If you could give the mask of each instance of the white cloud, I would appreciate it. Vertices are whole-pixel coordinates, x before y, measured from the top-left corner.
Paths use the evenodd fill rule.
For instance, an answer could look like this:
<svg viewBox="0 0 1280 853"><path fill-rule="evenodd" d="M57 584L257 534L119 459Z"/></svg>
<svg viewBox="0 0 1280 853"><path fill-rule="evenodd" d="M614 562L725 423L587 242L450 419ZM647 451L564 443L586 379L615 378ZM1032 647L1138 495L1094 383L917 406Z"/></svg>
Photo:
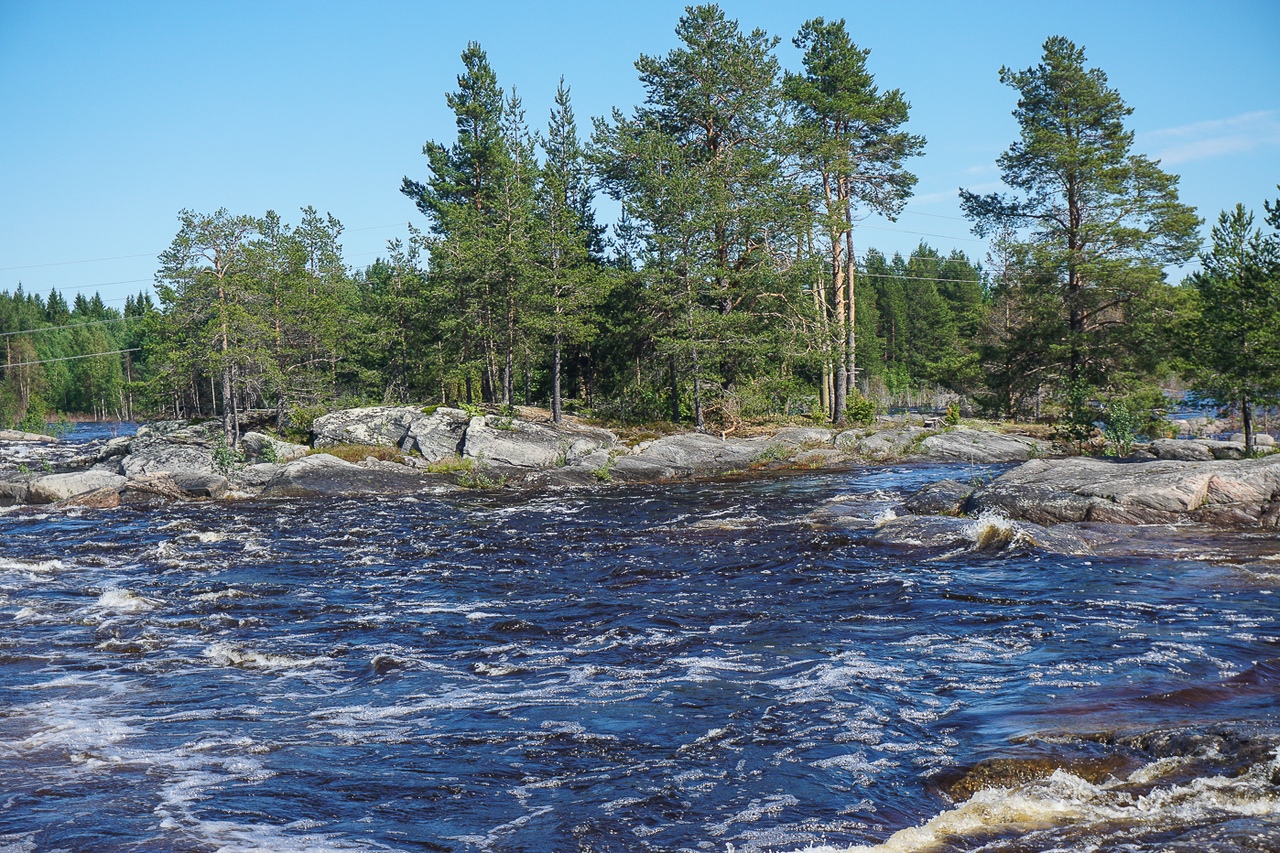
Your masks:
<svg viewBox="0 0 1280 853"><path fill-rule="evenodd" d="M1141 135L1142 148L1155 151L1154 157L1169 165L1213 158L1252 150L1259 147L1280 144L1280 117L1275 110L1249 112L1223 119L1199 122L1147 132Z"/></svg>
<svg viewBox="0 0 1280 853"><path fill-rule="evenodd" d="M959 203L959 188L949 190L913 195L910 200L913 205L930 204L945 202ZM1001 182L986 182L963 186L971 192L982 193L997 191L1005 188Z"/></svg>

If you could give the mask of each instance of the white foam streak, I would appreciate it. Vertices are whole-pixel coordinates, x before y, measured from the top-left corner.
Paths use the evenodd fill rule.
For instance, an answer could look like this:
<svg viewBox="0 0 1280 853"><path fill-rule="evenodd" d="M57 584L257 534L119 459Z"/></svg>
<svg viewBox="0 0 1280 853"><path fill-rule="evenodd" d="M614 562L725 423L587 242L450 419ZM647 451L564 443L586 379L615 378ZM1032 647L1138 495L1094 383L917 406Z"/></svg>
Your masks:
<svg viewBox="0 0 1280 853"><path fill-rule="evenodd" d="M900 830L879 845L836 848L828 846L806 848L804 853L914 853L929 850L953 838L997 832L1028 832L1052 827L1073 825L1086 828L1100 824L1122 824L1134 826L1190 826L1228 816L1245 817L1273 815L1280 811L1280 792L1270 783L1271 775L1280 770L1280 757L1254 766L1242 776L1197 778L1185 784L1157 788L1141 796L1119 789L1122 785L1145 783L1166 773L1182 761L1163 759L1136 771L1127 781L1096 785L1059 768L1048 778L1015 788L991 788L980 791L970 799L918 826Z"/></svg>

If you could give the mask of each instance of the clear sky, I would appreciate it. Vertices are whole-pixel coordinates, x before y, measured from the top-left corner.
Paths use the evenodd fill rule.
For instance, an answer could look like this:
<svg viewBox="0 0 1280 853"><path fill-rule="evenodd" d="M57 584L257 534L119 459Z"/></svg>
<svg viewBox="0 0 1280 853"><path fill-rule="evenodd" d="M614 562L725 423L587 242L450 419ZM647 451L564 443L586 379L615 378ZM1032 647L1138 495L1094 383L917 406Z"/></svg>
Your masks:
<svg viewBox="0 0 1280 853"><path fill-rule="evenodd" d="M156 256L174 236L179 209L260 214L271 208L293 223L305 204L335 214L346 226L343 242L348 263L363 267L421 216L398 190L403 175L425 176L424 140L451 141L454 125L443 94L455 87L460 53L470 39L482 43L504 87L517 87L532 125L543 126L560 75L570 85L581 128L616 105L628 111L642 95L632 62L642 53L666 53L684 4L676 2L224 2L220 3L0 1L0 289L101 293L115 307L152 281ZM882 88L901 88L912 105L910 129L927 137L926 155L913 162L918 192L896 223L868 219L858 231L857 246L908 253L922 237L941 250L959 248L980 259L986 251L959 216L956 189L997 190L996 156L1015 138L1014 91L997 82L1000 65L1023 69L1037 62L1044 38L1060 33L1086 47L1089 64L1103 69L1135 113L1136 148L1182 176L1181 195L1211 224L1220 209L1242 202L1258 211L1280 192L1280 1L1198 2L854 2L850 0L728 1L721 6L746 29L760 27L783 39L777 51L784 67L799 67L790 38L808 17L844 18Z"/></svg>

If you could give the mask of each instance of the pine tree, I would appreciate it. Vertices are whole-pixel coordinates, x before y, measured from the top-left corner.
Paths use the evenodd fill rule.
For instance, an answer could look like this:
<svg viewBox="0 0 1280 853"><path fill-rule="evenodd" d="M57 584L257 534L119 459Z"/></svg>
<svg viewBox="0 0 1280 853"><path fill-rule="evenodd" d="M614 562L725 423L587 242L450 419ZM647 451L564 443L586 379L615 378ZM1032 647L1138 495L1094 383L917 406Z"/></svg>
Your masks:
<svg viewBox="0 0 1280 853"><path fill-rule="evenodd" d="M1132 112L1099 69L1085 67L1085 51L1060 35L1047 39L1041 64L1023 71L1001 68L1000 80L1019 92L1015 113L1021 135L998 160L1004 182L1019 194L982 196L961 190L962 206L980 236L1005 231L1028 275L1018 286L1031 291L1017 301L1038 311L1052 310L1054 316L1035 315L1028 328L1038 334L1016 336L1036 352L1018 355L1019 362L1038 355L1040 377L1060 382L1062 389L1100 386L1129 358L1122 330L1135 303L1141 302L1161 279L1163 265L1185 262L1197 250L1199 218L1177 199L1177 177L1162 171L1157 163L1132 152L1133 134L1123 123Z"/></svg>
<svg viewBox="0 0 1280 853"><path fill-rule="evenodd" d="M908 118L909 106L899 89L880 93L865 63L870 51L858 48L849 37L843 20L830 22L818 17L805 23L793 43L803 51L804 74L786 73L782 87L795 116L789 146L803 170L817 213L816 222L828 255L829 286L821 305L835 338L823 344L836 355L831 419L837 424L845 423L845 396L853 387L856 374L856 286L853 280L853 233L856 209L867 209L894 219L910 195L917 178L904 168L904 161L923 152L924 138L901 130Z"/></svg>

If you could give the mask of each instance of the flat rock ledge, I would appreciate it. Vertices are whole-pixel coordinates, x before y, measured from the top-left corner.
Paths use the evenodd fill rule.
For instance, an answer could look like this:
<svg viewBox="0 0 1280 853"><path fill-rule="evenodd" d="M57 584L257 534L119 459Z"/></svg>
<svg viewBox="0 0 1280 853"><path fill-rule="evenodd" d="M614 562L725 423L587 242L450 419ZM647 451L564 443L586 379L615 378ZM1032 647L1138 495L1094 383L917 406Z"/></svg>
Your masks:
<svg viewBox="0 0 1280 853"><path fill-rule="evenodd" d="M1085 485L1017 483L1011 477L1063 451L1043 439L966 426L939 431L898 419L883 419L873 428L835 430L818 427L786 427L766 436L744 437L689 432L662 436L628 446L613 432L569 418L555 425L539 410L519 408L501 415L441 406L375 406L335 412L315 419L310 444L294 444L263 432L249 431L240 437L238 457L222 445L218 423L180 421L155 422L141 427L135 435L76 450L79 455L33 476L31 464L6 464L4 444L0 444L0 506L35 504L78 506L145 505L171 500L327 498L361 495L435 494L472 488L594 488L610 482L663 482L775 470L848 469L879 461L922 460L991 464L1024 462L1024 466L979 491L959 485L915 497L915 514L954 515L991 508L1037 524L1095 515L1138 520L1173 510L1083 493ZM1154 444L1155 455L1176 453L1215 457L1215 448L1203 440ZM1255 518L1265 515L1272 499L1269 491L1265 501L1241 498L1222 505L1225 519L1238 511ZM1070 469L1081 460L1055 460Z"/></svg>
<svg viewBox="0 0 1280 853"><path fill-rule="evenodd" d="M1182 461L1168 459L1142 460L1118 460L1083 457L1031 460L984 484L968 485L949 480L928 484L906 500L902 507L911 514L946 516L993 514L1038 525L1050 525L1089 522L1130 525L1197 522L1230 527L1277 529L1280 525L1280 454L1255 459Z"/></svg>

